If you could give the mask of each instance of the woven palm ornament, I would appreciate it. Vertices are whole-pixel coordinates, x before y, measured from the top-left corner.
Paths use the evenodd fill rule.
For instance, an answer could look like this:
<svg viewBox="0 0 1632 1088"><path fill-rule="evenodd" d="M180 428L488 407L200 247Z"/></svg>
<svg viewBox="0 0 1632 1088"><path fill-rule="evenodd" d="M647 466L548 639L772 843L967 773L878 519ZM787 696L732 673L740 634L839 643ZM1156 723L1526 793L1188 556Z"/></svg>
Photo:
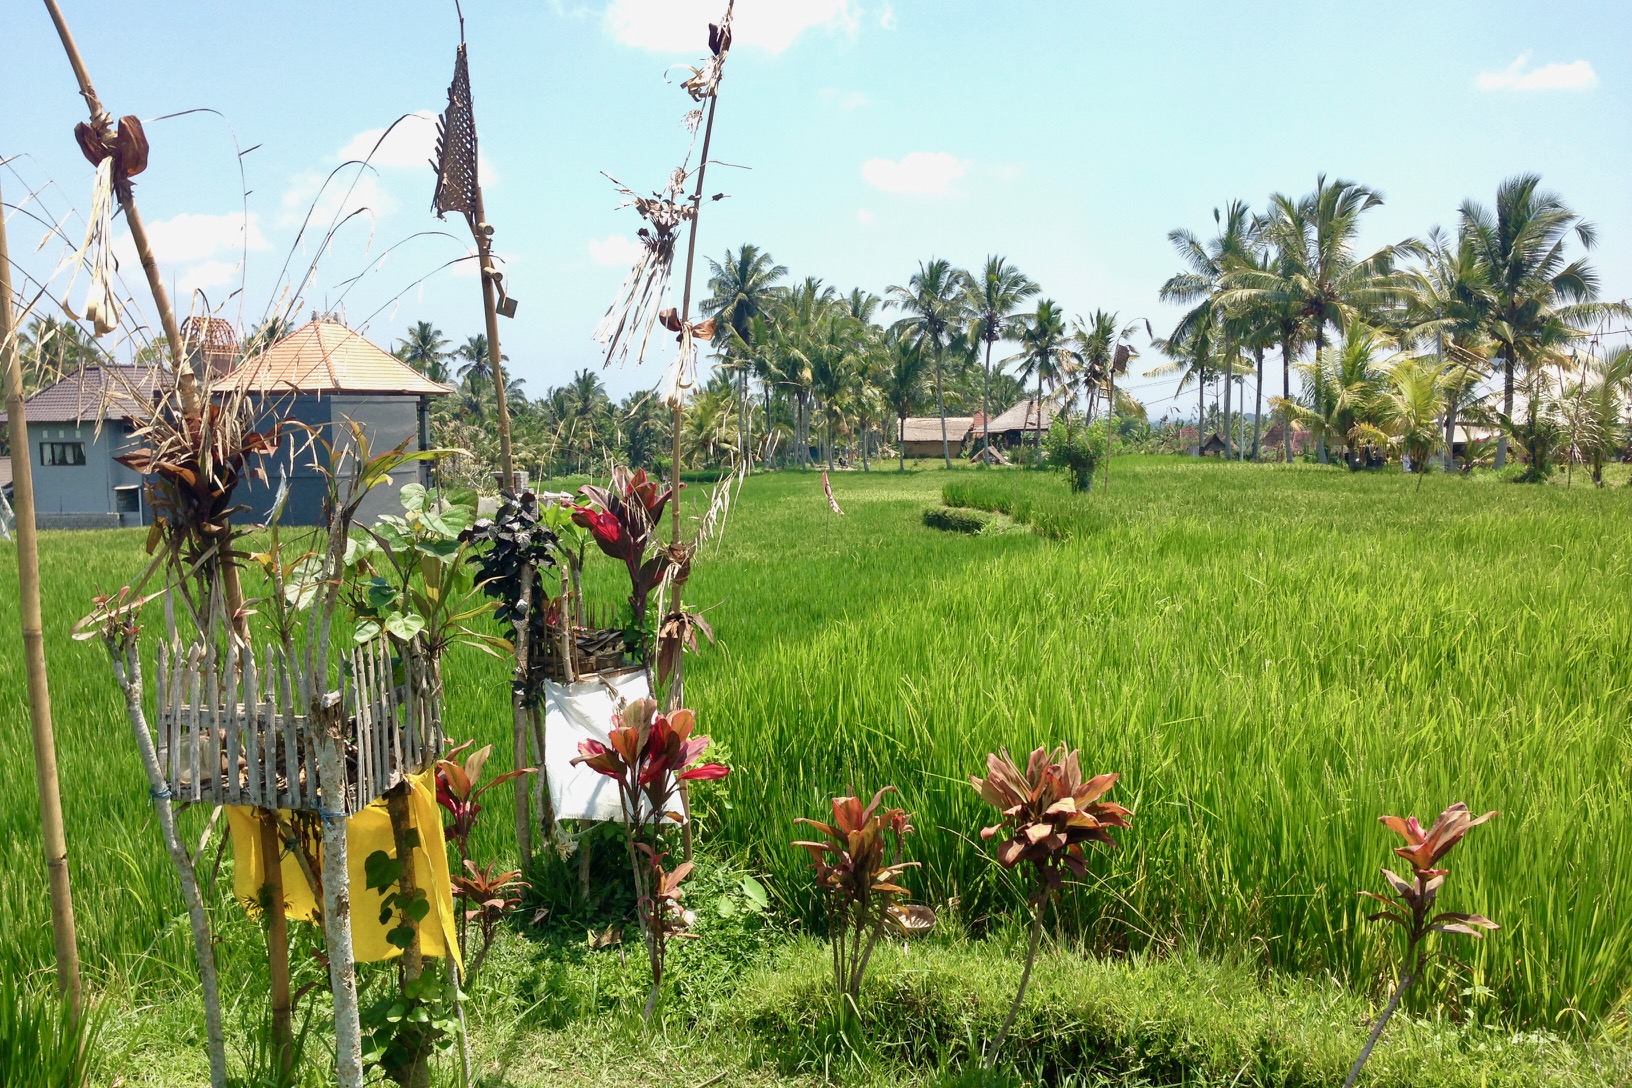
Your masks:
<svg viewBox="0 0 1632 1088"><path fill-rule="evenodd" d="M433 209L441 219L448 211L461 212L474 226L476 211L477 164L477 140L465 45L461 43L458 48L453 78L448 90L447 108L438 120L436 161L432 163L438 178L433 201Z"/></svg>

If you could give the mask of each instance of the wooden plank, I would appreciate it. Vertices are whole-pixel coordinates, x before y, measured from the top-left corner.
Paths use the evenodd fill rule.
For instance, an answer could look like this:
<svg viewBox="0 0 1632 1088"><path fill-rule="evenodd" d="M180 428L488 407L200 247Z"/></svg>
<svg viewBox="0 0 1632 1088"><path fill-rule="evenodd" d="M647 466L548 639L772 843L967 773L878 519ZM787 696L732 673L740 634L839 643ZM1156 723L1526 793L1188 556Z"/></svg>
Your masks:
<svg viewBox="0 0 1632 1088"><path fill-rule="evenodd" d="M219 796L235 804L246 803L239 767L242 746L237 709L239 685L239 649L229 637L225 655L224 680L224 692L217 688L218 702L217 719L221 726L224 744L224 756L222 761L223 791Z"/></svg>
<svg viewBox="0 0 1632 1088"><path fill-rule="evenodd" d="M200 701L201 678L199 665L203 652L202 645L195 645L189 653L188 668L190 695L187 711L190 739L191 800L198 801L202 798L201 761L204 757L202 749Z"/></svg>
<svg viewBox="0 0 1632 1088"><path fill-rule="evenodd" d="M395 690L395 680L389 645L385 639L380 639L379 644L381 696L382 700L382 726L377 739L380 755L380 765L385 769L384 788L389 789L399 780L403 772L402 762L396 755L396 742L400 735L400 724L397 720Z"/></svg>
<svg viewBox="0 0 1632 1088"><path fill-rule="evenodd" d="M245 740L246 762L247 766L246 795L258 807L275 808L275 797L269 798L263 767L265 751L265 732L260 718L259 679L253 647L245 646L242 651L243 675L241 698L242 712L234 711L235 716L240 716L242 734Z"/></svg>
<svg viewBox="0 0 1632 1088"><path fill-rule="evenodd" d="M286 770L294 765L291 742L292 730L280 715L278 709L276 659L274 648L269 646L266 650L262 675L264 688L263 711L267 717L267 751L269 792L278 808L291 807L288 787L280 791L278 785L277 763L281 748Z"/></svg>

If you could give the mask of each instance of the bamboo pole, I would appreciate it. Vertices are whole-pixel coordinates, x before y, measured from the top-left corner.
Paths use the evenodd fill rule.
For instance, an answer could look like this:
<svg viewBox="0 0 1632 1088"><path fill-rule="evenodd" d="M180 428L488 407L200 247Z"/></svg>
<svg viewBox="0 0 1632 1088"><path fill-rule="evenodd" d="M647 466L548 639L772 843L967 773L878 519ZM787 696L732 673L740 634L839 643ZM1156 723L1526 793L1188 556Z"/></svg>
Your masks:
<svg viewBox="0 0 1632 1088"><path fill-rule="evenodd" d="M511 425L507 402L507 390L499 341L496 281L499 275L492 262L491 227L486 221L479 178L475 183L475 215L472 224L472 232L478 249L485 321L490 361L492 368L499 427L501 472L503 476L502 490L509 491L516 487L511 436Z"/></svg>
<svg viewBox="0 0 1632 1088"><path fill-rule="evenodd" d="M80 1007L80 982L77 945L43 633L35 503L21 370L13 312L9 254L3 211L0 211L0 357L4 364L4 380L13 470L21 624L37 788L50 898L59 990L76 1016Z"/></svg>
<svg viewBox="0 0 1632 1088"><path fill-rule="evenodd" d="M175 370L177 390L181 397L184 415L191 420L202 416L202 401L195 374L186 355L178 324L129 183L114 186L160 319ZM99 133L107 130L111 119L95 90L84 63L56 0L44 0L90 114L90 123ZM232 534L230 526L223 524L216 534L226 612L235 636L241 644L248 645L247 617L244 611L242 589L231 546Z"/></svg>
<svg viewBox="0 0 1632 1088"><path fill-rule="evenodd" d="M362 1088L364 1081L361 1052L361 1030L351 926L351 904L347 858L347 785L343 752L346 709L343 697L335 692L314 699L312 730L318 765L320 815L323 827L323 919L331 988L334 995L335 1063L338 1088Z"/></svg>
<svg viewBox="0 0 1632 1088"><path fill-rule="evenodd" d="M275 811L263 810L257 811L257 817L268 923L267 940L271 985L272 1036L280 1076L286 1081L293 1068L295 1055L292 1025L292 1011L286 907L281 868L281 839Z"/></svg>
<svg viewBox="0 0 1632 1088"><path fill-rule="evenodd" d="M514 681L512 685L513 767L518 770L528 765L528 741L529 729L526 706L529 676L531 612L535 571L533 565L523 563L520 596L514 620ZM529 788L526 775L518 775L514 781L515 819L518 850L523 872L530 871L533 861L533 826ZM562 599L562 626L568 625L568 602Z"/></svg>

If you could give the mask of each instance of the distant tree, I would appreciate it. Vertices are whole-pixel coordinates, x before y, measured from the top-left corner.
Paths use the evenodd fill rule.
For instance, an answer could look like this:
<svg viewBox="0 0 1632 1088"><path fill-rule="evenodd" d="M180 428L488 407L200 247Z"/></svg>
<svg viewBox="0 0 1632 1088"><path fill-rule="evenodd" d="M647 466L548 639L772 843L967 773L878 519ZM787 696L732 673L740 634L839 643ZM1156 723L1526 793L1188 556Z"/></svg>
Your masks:
<svg viewBox="0 0 1632 1088"><path fill-rule="evenodd" d="M895 328L913 337L924 349L934 373L937 409L941 424L944 462L951 467L944 392L946 349L951 336L966 318L964 285L968 274L958 271L945 259L933 258L923 263L906 285L892 285L887 290L891 305L906 315L895 323Z"/></svg>
<svg viewBox="0 0 1632 1088"><path fill-rule="evenodd" d="M1168 238L1186 267L1167 280L1159 292L1164 301L1197 304L1182 317L1169 339L1182 342L1193 325L1211 323L1216 326L1220 358L1229 359L1235 355L1235 344L1244 330L1223 301L1231 272L1252 269L1250 260L1253 220L1247 203L1237 200L1213 212L1217 235L1205 245L1191 232L1181 228L1169 232ZM1228 458L1232 442L1229 420L1231 382L1226 379L1223 434ZM1242 310L1252 306L1253 298L1237 298L1235 309Z"/></svg>
<svg viewBox="0 0 1632 1088"><path fill-rule="evenodd" d="M964 305L970 316L970 325L975 340L984 345L984 376L981 399L982 417L989 422L991 415L991 356L993 345L1006 337L1010 321L1025 302L1039 293L1040 287L1000 256L990 255L978 277L965 273L963 279ZM983 450L989 447L989 432L983 427Z"/></svg>
<svg viewBox="0 0 1632 1088"><path fill-rule="evenodd" d="M47 316L41 316L33 319L19 338L19 348L24 375L25 395L87 365L107 362L108 358L98 342L87 334L78 324Z"/></svg>
<svg viewBox="0 0 1632 1088"><path fill-rule="evenodd" d="M884 337L884 365L881 376L880 386L884 399L894 413L898 421L897 440L900 472L904 472L904 426L906 418L912 415L923 393L923 386L931 366L924 346L914 337L893 331Z"/></svg>
<svg viewBox="0 0 1632 1088"><path fill-rule="evenodd" d="M709 261L711 274L708 284L710 295L702 304L702 311L717 320L714 342L728 368L737 373L741 425L746 428L751 420L748 385L750 377L766 380L768 373L754 371L763 358L741 348L752 344L753 321L767 314L777 294L777 284L789 273L786 267L775 263L771 255L752 244L743 244L734 252L728 250L721 262ZM745 447L748 436L746 429L740 438Z"/></svg>
<svg viewBox="0 0 1632 1088"><path fill-rule="evenodd" d="M1499 186L1494 211L1468 200L1461 208L1462 242L1471 249L1477 285L1473 300L1478 311L1478 326L1491 342L1502 377L1502 416L1513 417L1516 384L1521 370L1528 376L1561 358L1563 346L1585 335L1584 326L1604 316L1632 316L1624 303L1597 303L1599 280L1596 270L1583 258L1567 261L1564 245L1571 233L1585 250L1596 245L1596 230L1553 193L1540 189L1540 176L1529 174L1509 178ZM1506 465L1508 434L1504 431L1496 450L1496 468ZM1541 404L1537 390L1531 389L1530 405Z"/></svg>
<svg viewBox="0 0 1632 1088"><path fill-rule="evenodd" d="M437 328L427 321L417 321L398 345L395 353L398 358L432 381L448 385L451 377L449 366L450 354L448 350L449 342Z"/></svg>
<svg viewBox="0 0 1632 1088"><path fill-rule="evenodd" d="M1020 319L1015 337L1021 350L1005 362L1017 362L1022 382L1036 378L1037 447L1041 450L1043 429L1042 410L1045 384L1055 388L1073 376L1072 358L1075 351L1069 345L1063 312L1053 299L1040 300L1035 312Z"/></svg>

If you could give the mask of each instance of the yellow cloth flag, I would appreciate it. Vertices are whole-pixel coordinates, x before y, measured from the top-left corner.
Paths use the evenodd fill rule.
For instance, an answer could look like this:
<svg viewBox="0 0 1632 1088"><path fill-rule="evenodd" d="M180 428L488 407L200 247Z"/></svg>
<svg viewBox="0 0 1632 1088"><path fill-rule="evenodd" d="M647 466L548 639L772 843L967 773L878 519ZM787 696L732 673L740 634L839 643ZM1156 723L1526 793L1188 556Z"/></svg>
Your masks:
<svg viewBox="0 0 1632 1088"><path fill-rule="evenodd" d="M451 948L458 959L455 917L443 826L435 795L435 771L431 769L410 777L410 819L421 840L413 853L416 886L426 892L431 909L418 929L422 954L441 958ZM347 865L350 884L352 937L356 962L375 962L395 958L403 952L385 938L393 923L380 924L382 892L366 887L365 864L369 854L381 850L395 858L395 843L385 800L381 798L347 819ZM248 910L257 911L265 879L260 847L257 809L247 806L226 806L235 865L234 894ZM319 913L313 891L293 854L286 850L281 863L287 917L300 921L313 922Z"/></svg>

